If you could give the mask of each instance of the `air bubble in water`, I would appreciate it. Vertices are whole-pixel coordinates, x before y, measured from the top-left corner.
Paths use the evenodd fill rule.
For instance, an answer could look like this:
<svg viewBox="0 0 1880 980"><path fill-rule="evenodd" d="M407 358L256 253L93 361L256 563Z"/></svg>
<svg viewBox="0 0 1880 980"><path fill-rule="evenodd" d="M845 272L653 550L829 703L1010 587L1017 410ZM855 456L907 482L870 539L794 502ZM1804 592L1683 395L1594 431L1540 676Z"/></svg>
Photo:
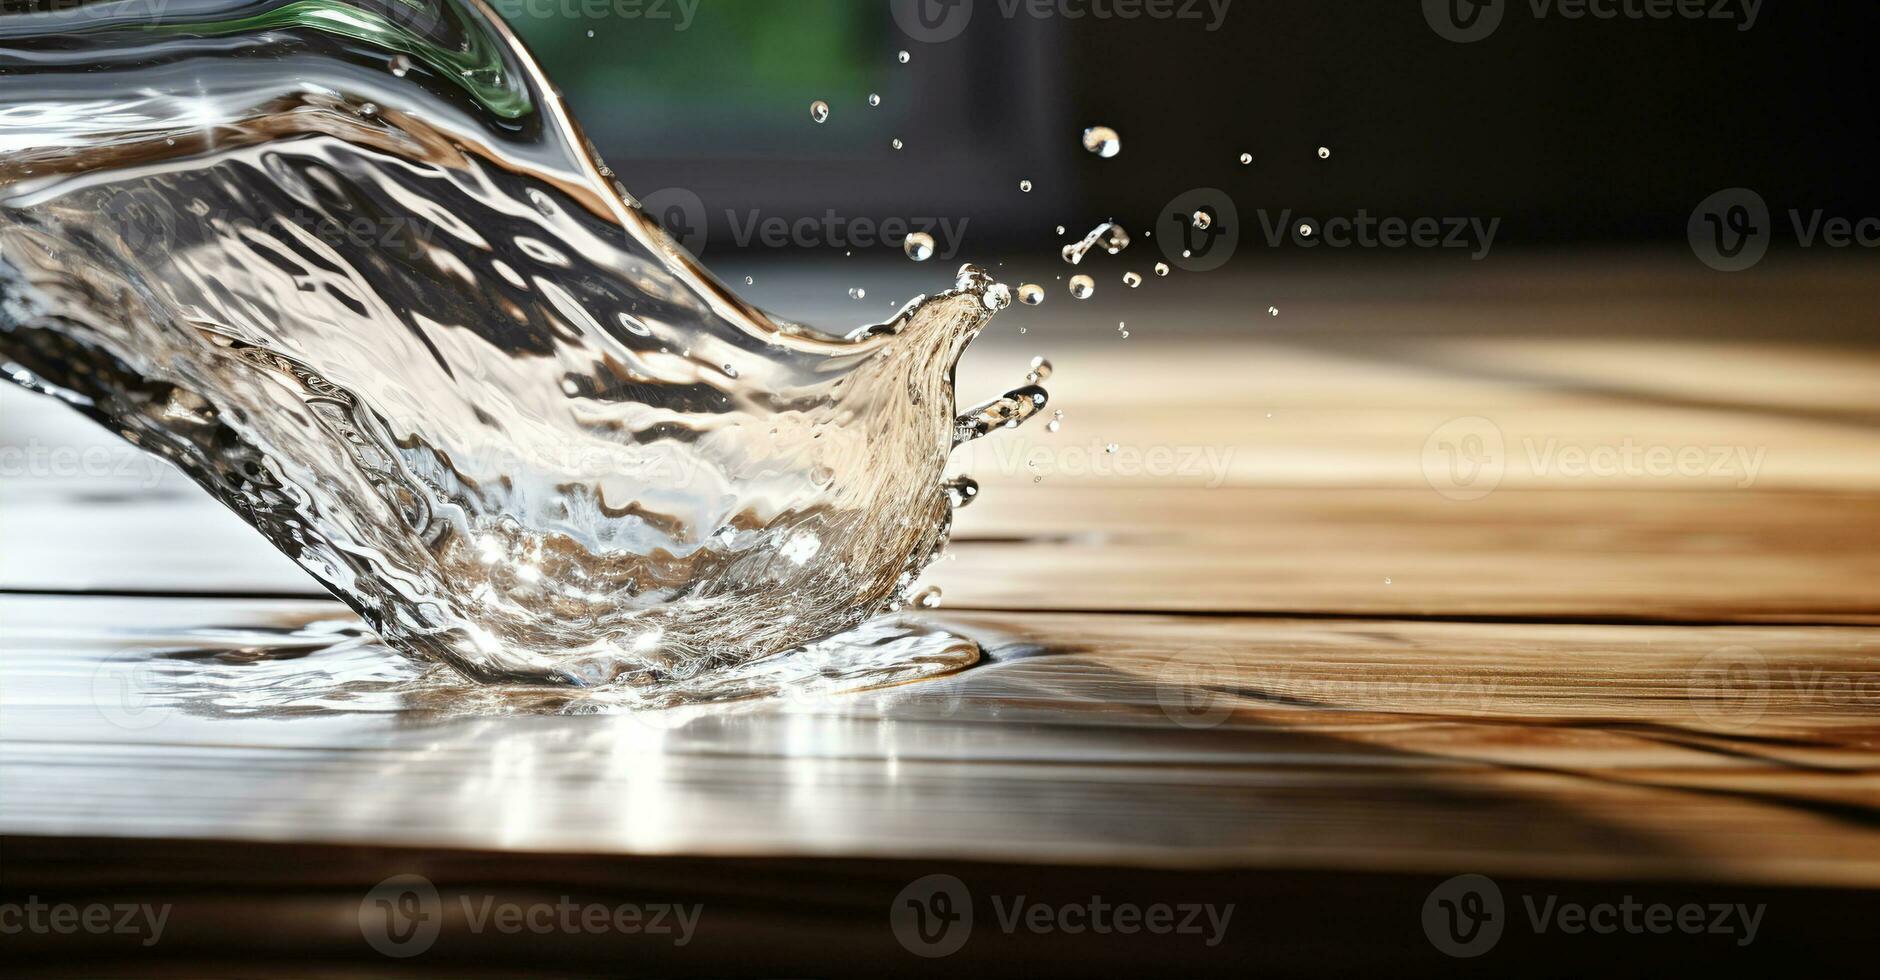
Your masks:
<svg viewBox="0 0 1880 980"><path fill-rule="evenodd" d="M401 54L393 57L389 63L389 68L395 77L404 78L412 68L412 61L406 56Z"/></svg>
<svg viewBox="0 0 1880 980"><path fill-rule="evenodd" d="M1055 233L1060 236L1065 234L1067 230L1065 226L1061 225L1057 225L1055 228Z"/></svg>
<svg viewBox="0 0 1880 980"><path fill-rule="evenodd" d="M1276 306L1270 306L1268 310L1269 316L1274 317L1278 317L1280 312Z"/></svg>
<svg viewBox="0 0 1880 980"><path fill-rule="evenodd" d="M1069 291L1074 298L1081 300L1089 298L1095 292L1095 282L1090 276L1081 274L1072 277L1069 283Z"/></svg>
<svg viewBox="0 0 1880 980"><path fill-rule="evenodd" d="M1239 162L1244 166L1249 165L1253 162L1253 156L1249 153L1242 153L1239 158Z"/></svg>
<svg viewBox="0 0 1880 980"><path fill-rule="evenodd" d="M1119 321L1117 330L1121 339L1128 339L1130 335L1125 322Z"/></svg>
<svg viewBox="0 0 1880 980"><path fill-rule="evenodd" d="M929 586L917 594L913 600L913 604L919 608L931 610L939 608L942 603L942 591L936 586Z"/></svg>
<svg viewBox="0 0 1880 980"><path fill-rule="evenodd" d="M904 148L904 144L902 140L898 138L894 138L891 142L892 148L898 151Z"/></svg>
<svg viewBox="0 0 1880 980"><path fill-rule="evenodd" d="M1322 146L1318 148L1317 155L1322 160L1330 158L1331 151L1328 147Z"/></svg>
<svg viewBox="0 0 1880 980"><path fill-rule="evenodd" d="M755 281L753 276L746 276L744 281L747 286L754 285Z"/></svg>
<svg viewBox="0 0 1880 980"><path fill-rule="evenodd" d="M1004 283L995 283L985 289L982 298L982 303L989 310L996 312L1006 309L1011 304L1012 298L1011 290Z"/></svg>
<svg viewBox="0 0 1880 980"><path fill-rule="evenodd" d="M1026 377L1028 383L1036 384L1050 378L1053 373L1053 365L1049 360L1041 356L1036 356L1031 361L1030 370Z"/></svg>
<svg viewBox="0 0 1880 980"><path fill-rule="evenodd" d="M1033 184L1029 179L1019 181L1019 187L1021 192L1028 193L1033 189Z"/></svg>
<svg viewBox="0 0 1880 980"><path fill-rule="evenodd" d="M816 124L822 124L829 118L830 108L827 102L822 100L817 100L811 103L810 112L810 117Z"/></svg>
<svg viewBox="0 0 1880 980"><path fill-rule="evenodd" d="M1302 223L1299 227L1299 234L1303 237L1311 237L1314 233L1311 225L1307 223Z"/></svg>
<svg viewBox="0 0 1880 980"><path fill-rule="evenodd" d="M1197 210L1192 215L1191 220L1194 227L1198 230L1206 230L1212 227L1213 216L1207 210Z"/></svg>
<svg viewBox="0 0 1880 980"><path fill-rule="evenodd" d="M1158 277L1167 277L1171 270L1169 265L1164 262L1157 262L1153 270Z"/></svg>
<svg viewBox="0 0 1880 980"><path fill-rule="evenodd" d="M857 287L853 287L848 290L848 294L851 299L858 300L866 299L867 294L865 288Z"/></svg>
<svg viewBox="0 0 1880 980"><path fill-rule="evenodd" d="M917 262L925 262L933 256L935 249L935 242L931 235L924 232L913 232L906 237L903 248L906 255L911 259Z"/></svg>
<svg viewBox="0 0 1880 980"><path fill-rule="evenodd" d="M1028 306L1039 306L1045 301L1045 292L1042 287L1034 283L1025 283L1018 286L1017 295L1019 302Z"/></svg>
<svg viewBox="0 0 1880 980"><path fill-rule="evenodd" d="M1118 444L1114 443L1110 443L1105 446L1105 453L1109 455L1113 455L1117 453L1120 448Z"/></svg>
<svg viewBox="0 0 1880 980"><path fill-rule="evenodd" d="M902 50L898 52L898 61L902 64L908 64L911 60L911 54L906 50Z"/></svg>
<svg viewBox="0 0 1880 980"><path fill-rule="evenodd" d="M1048 432L1055 433L1061 430L1063 417L1064 414L1062 410L1056 410L1050 422L1048 422L1046 427Z"/></svg>
<svg viewBox="0 0 1880 980"><path fill-rule="evenodd" d="M1118 155L1121 147L1119 134L1112 128L1105 126L1096 126L1085 129L1082 138L1083 145L1086 150L1103 158L1112 158Z"/></svg>
<svg viewBox="0 0 1880 980"><path fill-rule="evenodd" d="M1122 281L1129 288L1133 289L1139 287L1143 281L1142 278L1138 273L1132 271L1124 274Z"/></svg>
<svg viewBox="0 0 1880 980"><path fill-rule="evenodd" d="M868 97L868 105L871 107L878 107L882 104L882 99L880 95L876 93L871 93Z"/></svg>

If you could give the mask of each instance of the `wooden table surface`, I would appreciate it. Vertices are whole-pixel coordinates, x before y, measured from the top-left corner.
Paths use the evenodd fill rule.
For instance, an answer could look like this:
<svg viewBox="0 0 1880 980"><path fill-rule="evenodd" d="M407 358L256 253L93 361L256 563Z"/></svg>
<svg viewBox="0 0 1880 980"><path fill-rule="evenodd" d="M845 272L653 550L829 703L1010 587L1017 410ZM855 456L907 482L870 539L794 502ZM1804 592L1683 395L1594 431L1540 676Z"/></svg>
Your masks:
<svg viewBox="0 0 1880 980"><path fill-rule="evenodd" d="M1004 432L961 455L984 489L931 578L946 592L938 621L981 642L986 662L956 675L897 688L635 714L560 696L522 701L439 691L360 634L351 615L197 490L47 401L0 390L0 446L33 449L0 480L0 900L156 901L174 906L162 943L26 934L0 937L26 968L81 973L127 969L476 973L558 966L586 971L836 973L899 970L1278 972L1641 971L1660 965L1830 962L1871 925L1880 864L1880 350L1868 329L1880 291L1864 267L1694 279L1679 263L1625 261L1589 272L1534 264L1450 291L1401 280L1352 297L1311 279L1261 287L1286 296L1282 320L1244 320L1214 292L1167 298L1168 336L1145 320L1123 341L1065 302L1034 311L1029 333L989 336L962 370L963 396L1002 388L1036 351L1051 355L1063 430ZM427 956L388 960L362 939L361 904L379 881L417 873L445 894L700 902L697 940L681 947L642 936L497 937L450 918ZM1113 903L1236 906L1216 945L1192 935L1039 932L1000 920L1011 895L1068 905L1100 894ZM1767 906L1758 934L1589 934L1536 924L1535 907L1644 903ZM969 940L947 958L918 957L890 926L904 888L935 873L960 879L978 916ZM1460 874L1488 875L1505 898L1503 938L1478 959L1449 958L1425 928L1426 907ZM1806 327L1784 332L1756 319L1783 308Z"/></svg>

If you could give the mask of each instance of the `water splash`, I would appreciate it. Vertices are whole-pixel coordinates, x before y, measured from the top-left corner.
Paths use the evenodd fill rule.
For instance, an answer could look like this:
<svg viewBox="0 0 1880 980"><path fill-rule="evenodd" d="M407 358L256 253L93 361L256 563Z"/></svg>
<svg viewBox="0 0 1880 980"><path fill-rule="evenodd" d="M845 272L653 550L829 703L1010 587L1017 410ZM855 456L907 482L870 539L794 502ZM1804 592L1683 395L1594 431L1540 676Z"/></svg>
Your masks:
<svg viewBox="0 0 1880 980"><path fill-rule="evenodd" d="M907 605L918 576L944 545L952 519L945 465L957 443L1034 416L1046 395L1032 385L955 416L953 366L1008 293L970 265L948 292L911 301L890 321L837 335L774 319L735 296L669 238L598 162L537 66L496 16L470 0L120 0L74 9L0 16L0 364L11 380L54 395L184 470L352 607L389 643L478 679L681 691L860 625L880 611Z"/></svg>

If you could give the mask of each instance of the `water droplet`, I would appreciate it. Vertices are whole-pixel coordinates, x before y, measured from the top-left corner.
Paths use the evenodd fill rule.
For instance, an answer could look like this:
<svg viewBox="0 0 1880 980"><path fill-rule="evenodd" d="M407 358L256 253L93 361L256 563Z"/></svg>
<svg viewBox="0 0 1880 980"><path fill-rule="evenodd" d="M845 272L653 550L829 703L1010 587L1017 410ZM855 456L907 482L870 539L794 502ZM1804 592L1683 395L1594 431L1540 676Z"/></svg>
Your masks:
<svg viewBox="0 0 1880 980"><path fill-rule="evenodd" d="M960 476L944 484L944 488L949 498L949 502L954 509L964 508L975 501L979 493L980 488L978 483L970 477Z"/></svg>
<svg viewBox="0 0 1880 980"><path fill-rule="evenodd" d="M1021 192L1028 193L1033 189L1033 185L1031 181L1027 179L1020 181L1019 186Z"/></svg>
<svg viewBox="0 0 1880 980"><path fill-rule="evenodd" d="M1170 274L1171 268L1166 262L1157 262L1153 269L1154 273L1159 277L1166 277Z"/></svg>
<svg viewBox="0 0 1880 980"><path fill-rule="evenodd" d="M1279 316L1279 309L1275 306L1270 306L1268 310L1269 316L1274 317Z"/></svg>
<svg viewBox="0 0 1880 980"><path fill-rule="evenodd" d="M404 78L412 68L412 61L406 56L401 54L393 57L389 63L390 70L395 77Z"/></svg>
<svg viewBox="0 0 1880 980"><path fill-rule="evenodd" d="M1039 306L1045 301L1045 292L1042 287L1034 283L1026 283L1019 286L1017 292L1018 300L1023 304L1029 306Z"/></svg>
<svg viewBox="0 0 1880 980"><path fill-rule="evenodd" d="M924 262L933 256L935 249L935 242L931 235L924 232L913 232L906 237L903 248L906 255L911 259L917 262Z"/></svg>
<svg viewBox="0 0 1880 980"><path fill-rule="evenodd" d="M1120 136L1116 131L1106 126L1096 126L1085 129L1082 138L1083 145L1086 150L1103 158L1113 158L1119 154L1121 147Z"/></svg>
<svg viewBox="0 0 1880 980"><path fill-rule="evenodd" d="M1239 162L1244 166L1249 165L1253 162L1253 156L1249 153L1242 153L1239 158Z"/></svg>
<svg viewBox="0 0 1880 980"><path fill-rule="evenodd" d="M1328 147L1322 146L1318 148L1317 155L1322 160L1330 158L1331 151Z"/></svg>
<svg viewBox="0 0 1880 980"><path fill-rule="evenodd" d="M813 121L818 124L824 123L829 118L830 108L827 102L822 100L817 100L811 103L810 116Z"/></svg>
<svg viewBox="0 0 1880 980"><path fill-rule="evenodd" d="M848 290L848 294L851 299L858 300L866 299L867 294L865 288L855 287Z"/></svg>
<svg viewBox="0 0 1880 980"><path fill-rule="evenodd" d="M1049 360L1041 356L1035 356L1031 361L1030 370L1026 376L1027 382L1035 384L1051 378L1053 372L1053 365Z"/></svg>
<svg viewBox="0 0 1880 980"><path fill-rule="evenodd" d="M1012 298L1011 290L1004 283L995 283L986 288L982 296L982 303L989 310L997 312L1006 308L1011 304Z"/></svg>
<svg viewBox="0 0 1880 980"><path fill-rule="evenodd" d="M891 142L892 148L898 151L904 148L904 144L902 140L898 138L894 138Z"/></svg>
<svg viewBox="0 0 1880 980"><path fill-rule="evenodd" d="M1074 298L1081 300L1089 298L1095 292L1095 282L1090 276L1080 274L1072 277L1069 283L1069 291Z"/></svg>
<svg viewBox="0 0 1880 980"><path fill-rule="evenodd" d="M913 604L919 608L931 610L939 608L942 603L942 592L937 586L929 586L918 593L913 600Z"/></svg>
<svg viewBox="0 0 1880 980"><path fill-rule="evenodd" d="M902 50L898 52L898 61L902 64L908 64L911 60L911 54L906 50Z"/></svg>
<svg viewBox="0 0 1880 980"><path fill-rule="evenodd" d="M1192 215L1191 220L1194 227L1198 230L1206 230L1212 227L1213 217L1207 210L1197 210Z"/></svg>
<svg viewBox="0 0 1880 980"><path fill-rule="evenodd" d="M368 119L376 117L380 111L376 103L368 101L360 105L358 109L358 114L363 117Z"/></svg>
<svg viewBox="0 0 1880 980"><path fill-rule="evenodd" d="M868 105L871 107L878 107L882 104L882 99L880 95L876 93L871 93L868 97Z"/></svg>
<svg viewBox="0 0 1880 980"><path fill-rule="evenodd" d="M1137 273L1133 271L1124 274L1122 282L1129 288L1133 289L1139 287L1143 281L1141 276Z"/></svg>
<svg viewBox="0 0 1880 980"><path fill-rule="evenodd" d="M1074 265L1080 264L1083 259L1092 248L1100 247L1109 254L1114 255L1118 254L1130 245L1130 237L1126 230L1112 222L1103 222L1081 240L1064 246L1061 251L1062 258L1067 262Z"/></svg>

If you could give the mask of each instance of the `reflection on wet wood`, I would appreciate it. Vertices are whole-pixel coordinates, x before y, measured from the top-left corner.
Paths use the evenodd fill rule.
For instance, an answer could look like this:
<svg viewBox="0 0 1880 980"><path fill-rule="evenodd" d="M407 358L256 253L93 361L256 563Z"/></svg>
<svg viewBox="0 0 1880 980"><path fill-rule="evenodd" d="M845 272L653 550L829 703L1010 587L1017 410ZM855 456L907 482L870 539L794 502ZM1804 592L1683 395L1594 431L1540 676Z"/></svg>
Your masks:
<svg viewBox="0 0 1880 980"><path fill-rule="evenodd" d="M944 620L983 640L992 662L942 680L843 697L806 696L647 714L572 697L474 700L428 688L418 670L376 650L328 652L349 617L331 602L0 599L1 826L15 833L438 846L657 855L817 855L1419 871L1467 868L1493 874L1640 875L1782 884L1880 884L1880 792L1872 664L1880 629L1567 626L977 614Z"/></svg>

